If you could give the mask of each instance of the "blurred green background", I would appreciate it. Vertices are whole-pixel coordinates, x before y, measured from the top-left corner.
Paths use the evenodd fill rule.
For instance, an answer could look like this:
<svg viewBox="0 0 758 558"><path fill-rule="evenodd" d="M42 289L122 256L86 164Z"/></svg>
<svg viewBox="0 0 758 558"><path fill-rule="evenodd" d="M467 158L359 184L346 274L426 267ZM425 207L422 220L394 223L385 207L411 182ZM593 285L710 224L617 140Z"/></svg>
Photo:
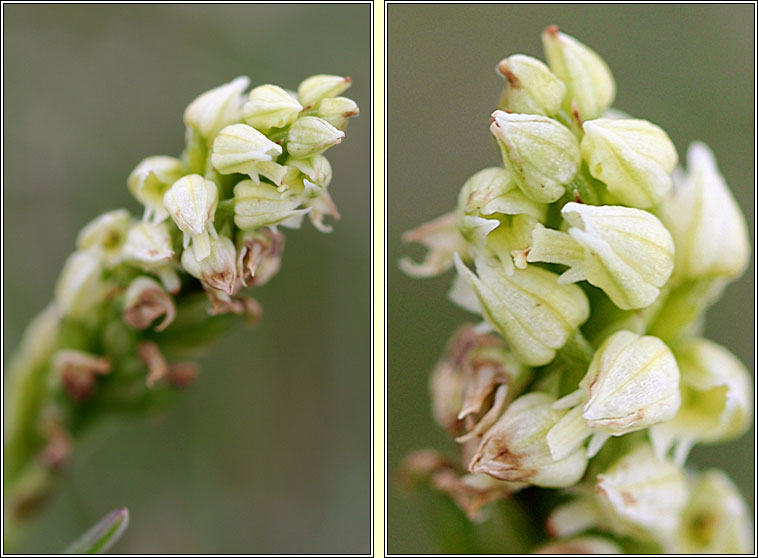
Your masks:
<svg viewBox="0 0 758 558"><path fill-rule="evenodd" d="M500 59L519 52L544 59L539 33L553 23L597 51L609 64L619 87L615 107L663 126L674 142L683 160L690 141L703 140L713 148L723 173L745 213L754 247L755 168L754 57L754 5L544 5L389 5L387 18L388 220L387 235L388 349L387 456L388 472L387 549L392 553L434 553L437 549L423 501L399 493L391 478L401 458L411 450L429 447L452 451L454 445L432 419L426 382L454 327L474 316L456 308L446 297L453 273L435 279L415 280L406 277L397 269L397 261L406 254L420 255L421 250L401 245L401 233L453 209L460 186L474 171L502 163L487 127L504 82L493 70ZM722 300L708 313L707 335L733 351L754 371L755 315L754 260L742 279L729 286ZM700 467L717 466L726 469L754 511L755 433L753 429L736 442L694 449L689 462ZM503 538L499 551L509 552L508 540Z"/></svg>
<svg viewBox="0 0 758 558"><path fill-rule="evenodd" d="M114 426L75 453L58 492L31 528L22 552L57 552L113 507L128 506L132 523L114 553L369 553L370 541L371 441L370 392L370 127L370 5L4 5L3 253L4 275L4 363L18 342L25 325L51 298L55 279L82 226L103 211L121 207L142 213L126 189L126 177L139 161L152 154L178 155L184 144L183 110L197 95L241 75L250 75L252 86L270 82L294 90L302 79L315 73L350 75L354 85L346 94L357 101L362 115L351 121L345 142L328 153L335 172L330 191L343 217L330 236L319 233L307 221L300 231L289 231L280 275L254 293L265 309L263 324L229 334L201 363L201 375L176 406L159 415Z"/></svg>

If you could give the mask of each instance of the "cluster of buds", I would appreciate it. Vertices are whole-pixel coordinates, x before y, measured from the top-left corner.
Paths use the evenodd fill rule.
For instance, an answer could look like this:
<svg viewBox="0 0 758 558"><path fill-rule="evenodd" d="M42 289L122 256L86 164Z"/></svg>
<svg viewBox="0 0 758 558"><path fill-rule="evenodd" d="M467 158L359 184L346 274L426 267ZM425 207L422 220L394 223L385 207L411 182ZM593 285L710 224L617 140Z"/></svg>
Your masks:
<svg viewBox="0 0 758 558"><path fill-rule="evenodd" d="M250 80L243 76L198 96L185 110L186 147L180 156L149 156L138 164L126 181L130 192L145 208L140 220L124 209L106 212L85 226L77 238L76 251L68 258L56 286L54 302L27 330L22 348L12 365L13 396L6 445L8 479L20 478L29 464L54 454L56 467L61 464L61 440L74 440L78 430L99 412L151 408L165 399L167 390L189 384L197 374L193 361L198 350L241 315L254 322L261 317L261 306L242 290L263 285L279 270L284 246L283 227L298 228L306 214L317 229L330 232L326 217L340 218L327 189L332 179L332 169L323 152L342 141L350 117L358 115L356 102L340 95L352 85L349 77L316 74L302 81L295 92L265 84L245 93ZM43 428L41 417L55 407L56 429ZM44 431L66 432L66 436L47 436Z"/></svg>
<svg viewBox="0 0 758 558"><path fill-rule="evenodd" d="M464 486L471 493L471 475L487 475L496 487L477 500L478 504L505 497L527 486L564 489L576 498L552 513L547 528L551 540L537 551L550 553L621 552L624 537L652 544L666 553L749 552L751 547L746 509L730 481L720 472L692 474L683 467L693 444L728 441L746 432L752 415L751 380L744 366L727 349L701 337L704 311L747 266L749 247L744 219L708 148L698 142L689 147L687 171L679 169L677 151L665 131L653 123L614 110L615 83L609 68L594 51L551 25L541 35L548 64L524 55L509 56L496 67L507 83L489 123L504 165L479 171L463 184L455 210L405 234L404 239L429 248L422 263L403 258L400 268L413 277L432 277L455 267L456 277L449 298L482 318L482 323L458 330L432 376L431 391L435 419L460 442L460 460L436 460L434 468L412 456L405 464L407 474L422 473L434 480L444 474L447 490L460 502ZM607 532L605 537L586 532L591 529Z"/></svg>

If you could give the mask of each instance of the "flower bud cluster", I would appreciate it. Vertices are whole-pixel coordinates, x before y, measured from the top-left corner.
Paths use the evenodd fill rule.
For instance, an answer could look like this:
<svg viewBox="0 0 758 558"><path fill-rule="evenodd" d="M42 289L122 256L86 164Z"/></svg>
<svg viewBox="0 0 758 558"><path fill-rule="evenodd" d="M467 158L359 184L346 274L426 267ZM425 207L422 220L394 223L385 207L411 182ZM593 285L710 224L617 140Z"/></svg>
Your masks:
<svg viewBox="0 0 758 558"><path fill-rule="evenodd" d="M556 540L541 549L618 548L618 537L629 537L675 552L747 551L744 508L730 503L740 498L720 472L695 478L682 468L693 444L722 442L741 435L749 428L753 406L750 374L727 349L700 337L703 311L717 299L726 284L744 272L750 252L744 219L707 147L697 142L689 148L687 172L677 167L678 153L665 131L653 123L614 111L615 83L607 64L591 49L551 25L542 34L547 63L519 54L506 57L496 67L507 83L489 123L504 165L480 170L463 183L455 210L405 234L404 240L424 245L428 252L420 264L405 258L399 264L408 275L429 278L455 267L456 275L449 297L460 306L480 316L483 323L458 330L432 376L431 390L434 418L460 442L461 466L472 474L516 484L500 498L524 486L566 488L583 495L553 513L548 530ZM698 518L713 503L712 529L697 525ZM584 532L594 528L609 532L607 541ZM694 537L693 528L709 531Z"/></svg>
<svg viewBox="0 0 758 558"><path fill-rule="evenodd" d="M351 84L350 78L319 74L305 79L294 92L266 84L245 93L249 80L243 76L196 97L184 112L186 147L180 156L148 156L136 166L126 181L130 193L145 207L139 219L123 208L103 214L84 227L77 238L76 251L67 259L55 288L55 300L44 316L55 315L55 336L40 336L40 327L29 328L24 351L13 367L21 377L18 381L17 423L9 431L35 438L38 425L26 424L56 406L57 425L65 430L92 420L87 413L101 412L114 405L123 410L144 410L160 402L166 388L189 384L197 373L191 359L240 314L255 323L262 316L260 304L242 292L246 288L264 285L280 268L284 245L283 227L297 228L306 214L320 231L330 232L325 217L340 218L328 190L333 171L323 152L342 141L349 118L359 114L356 103L342 95ZM31 453L16 458L20 462L36 459Z"/></svg>

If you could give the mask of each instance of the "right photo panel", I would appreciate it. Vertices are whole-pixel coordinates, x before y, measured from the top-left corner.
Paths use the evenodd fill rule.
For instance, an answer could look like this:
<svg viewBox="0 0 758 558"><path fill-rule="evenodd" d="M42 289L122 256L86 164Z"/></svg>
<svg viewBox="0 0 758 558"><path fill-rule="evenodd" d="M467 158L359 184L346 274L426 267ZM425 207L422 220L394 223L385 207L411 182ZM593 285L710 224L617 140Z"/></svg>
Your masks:
<svg viewBox="0 0 758 558"><path fill-rule="evenodd" d="M389 2L386 7L387 203L386 550L387 554L725 554L754 552L755 482L755 4L721 5L412 4Z"/></svg>

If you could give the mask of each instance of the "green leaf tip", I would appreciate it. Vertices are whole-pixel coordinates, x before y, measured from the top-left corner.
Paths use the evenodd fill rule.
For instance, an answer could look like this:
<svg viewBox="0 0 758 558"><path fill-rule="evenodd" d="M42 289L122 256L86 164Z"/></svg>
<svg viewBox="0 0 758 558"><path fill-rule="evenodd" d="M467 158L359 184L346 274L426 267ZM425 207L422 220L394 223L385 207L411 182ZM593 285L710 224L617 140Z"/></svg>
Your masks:
<svg viewBox="0 0 758 558"><path fill-rule="evenodd" d="M63 553L66 554L101 554L107 551L121 536L127 528L129 521L129 513L127 508L123 507L112 511L92 527L76 541L69 546Z"/></svg>

